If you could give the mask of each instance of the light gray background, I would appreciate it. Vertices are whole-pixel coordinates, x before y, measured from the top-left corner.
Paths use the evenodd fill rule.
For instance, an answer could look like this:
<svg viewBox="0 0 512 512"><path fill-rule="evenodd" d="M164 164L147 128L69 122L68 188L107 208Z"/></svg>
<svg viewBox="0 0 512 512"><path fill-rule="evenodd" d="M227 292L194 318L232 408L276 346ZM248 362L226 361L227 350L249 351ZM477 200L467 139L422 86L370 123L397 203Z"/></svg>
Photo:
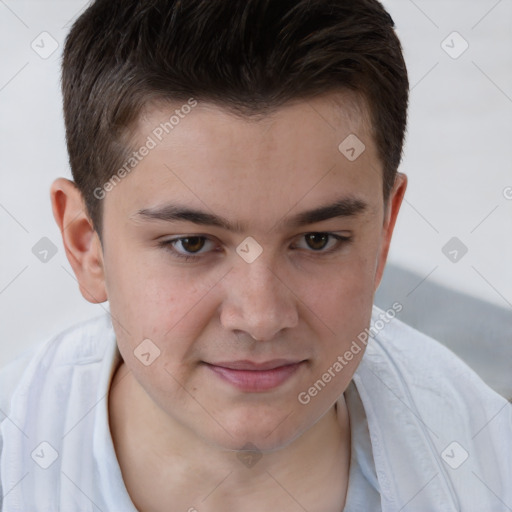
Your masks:
<svg viewBox="0 0 512 512"><path fill-rule="evenodd" d="M412 87L407 144L401 170L409 175L409 186L396 229L389 260L394 266L412 272L412 288L440 284L500 307L507 316L511 313L512 299L512 0L389 0L384 3L394 18L404 49ZM49 186L56 176L71 177L66 154L59 85L59 70L62 45L72 23L88 3L76 0L48 1L0 0L0 168L1 172L0 205L1 252L0 261L0 366L34 344L79 321L99 314L107 305L91 305L83 299L63 250L60 235L53 219L49 198ZM48 237L57 247L58 253L45 264L38 260L31 249L43 237ZM453 236L459 238L468 248L467 254L456 263L449 260L441 249ZM51 56L43 59L32 47L32 43L41 52L51 48L51 36L60 46ZM464 46L454 31L458 32L470 47L456 60L446 53L442 42L454 56ZM393 282L386 276L387 298L393 298Z"/></svg>

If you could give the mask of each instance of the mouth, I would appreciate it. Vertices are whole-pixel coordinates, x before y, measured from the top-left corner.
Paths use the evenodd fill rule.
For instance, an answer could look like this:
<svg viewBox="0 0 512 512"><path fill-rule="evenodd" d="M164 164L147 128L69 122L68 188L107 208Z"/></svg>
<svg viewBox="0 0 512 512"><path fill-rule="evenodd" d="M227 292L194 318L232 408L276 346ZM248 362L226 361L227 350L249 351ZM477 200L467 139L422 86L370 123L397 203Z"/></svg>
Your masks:
<svg viewBox="0 0 512 512"><path fill-rule="evenodd" d="M296 361L280 359L268 361L259 363L246 360L214 363L216 364L205 363L206 367L210 370L217 376L242 391L249 392L262 392L271 390L283 384L291 378L302 366L306 364L306 360L300 361Z"/></svg>

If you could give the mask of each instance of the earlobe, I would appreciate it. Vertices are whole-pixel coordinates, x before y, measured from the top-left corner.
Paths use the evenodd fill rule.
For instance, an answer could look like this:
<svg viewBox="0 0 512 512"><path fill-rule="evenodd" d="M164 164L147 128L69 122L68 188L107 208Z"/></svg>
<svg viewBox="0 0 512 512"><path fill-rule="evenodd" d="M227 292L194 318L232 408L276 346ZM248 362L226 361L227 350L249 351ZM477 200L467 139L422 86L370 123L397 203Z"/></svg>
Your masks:
<svg viewBox="0 0 512 512"><path fill-rule="evenodd" d="M86 300L92 303L100 303L107 300L102 249L100 240L87 213L83 197L74 182L64 178L59 178L51 184L50 192L53 214L61 233L66 255L77 279L81 293Z"/></svg>
<svg viewBox="0 0 512 512"><path fill-rule="evenodd" d="M384 221L381 248L378 257L374 286L374 291L376 291L381 281L387 259L392 236L395 225L402 202L404 197L408 182L407 175L398 172L395 181L393 188L390 193Z"/></svg>

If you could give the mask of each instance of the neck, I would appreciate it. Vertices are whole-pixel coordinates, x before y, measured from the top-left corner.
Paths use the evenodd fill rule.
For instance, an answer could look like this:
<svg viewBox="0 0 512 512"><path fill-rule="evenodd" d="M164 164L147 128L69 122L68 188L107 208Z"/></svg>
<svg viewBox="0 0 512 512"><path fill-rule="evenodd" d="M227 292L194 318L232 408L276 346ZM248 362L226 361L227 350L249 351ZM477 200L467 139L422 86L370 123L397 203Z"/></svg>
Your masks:
<svg viewBox="0 0 512 512"><path fill-rule="evenodd" d="M173 502L173 510L205 512L229 510L259 511L279 508L283 511L309 510L324 511L342 510L347 488L350 457L350 433L348 413L344 400L338 400L337 411L334 406L311 428L284 448L266 453L240 453L214 446L175 422L155 405L130 372L121 364L113 377L109 398L110 427L116 453L127 489L133 502L140 512L168 510L168 504Z"/></svg>

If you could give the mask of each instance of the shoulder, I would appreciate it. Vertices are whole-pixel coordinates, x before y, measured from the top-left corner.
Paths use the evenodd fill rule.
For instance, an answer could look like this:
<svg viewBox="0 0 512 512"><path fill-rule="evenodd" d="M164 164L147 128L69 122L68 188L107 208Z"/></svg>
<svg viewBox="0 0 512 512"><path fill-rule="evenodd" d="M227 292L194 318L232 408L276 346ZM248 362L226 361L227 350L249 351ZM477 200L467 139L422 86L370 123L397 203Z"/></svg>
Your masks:
<svg viewBox="0 0 512 512"><path fill-rule="evenodd" d="M374 306L370 331L371 339L368 344L365 362L375 368L386 369L384 374L388 376L391 383L396 380L396 384L405 388L410 395L411 400L416 398L422 401L422 407L429 409L431 403L433 408L438 408L444 404L465 416L478 416L485 409L489 410L507 404L507 400L492 389L480 378L478 374L449 349L436 340L395 318Z"/></svg>
<svg viewBox="0 0 512 512"><path fill-rule="evenodd" d="M419 487L427 471L440 476L428 486L431 490L430 499L440 496L461 506L471 508L471 496L488 505L487 510L498 510L483 482L503 499L512 500L512 489L509 484L512 474L512 461L508 455L512 449L512 406L506 399L494 391L468 366L452 352L440 343L388 314L374 307L365 355L353 378L361 396L368 419L377 464L380 471L379 484L395 497L408 490L396 482L413 482ZM412 459L422 462L418 467L407 463Z"/></svg>
<svg viewBox="0 0 512 512"><path fill-rule="evenodd" d="M113 331L108 313L85 321L78 323L62 331L49 339L40 342L26 350L15 359L0 369L0 408L6 417L10 414L12 398L16 391L27 378L38 373L42 374L48 371L50 367L55 366L83 363L101 359L106 348L105 337L113 337Z"/></svg>
<svg viewBox="0 0 512 512"><path fill-rule="evenodd" d="M15 359L0 369L0 411L6 416L8 416L10 407L10 401L15 388L25 370L34 354L39 347L37 345L26 350Z"/></svg>
<svg viewBox="0 0 512 512"><path fill-rule="evenodd" d="M120 357L109 313L99 317L77 324L42 343L0 371L0 396L6 415L0 423L0 487L13 490L6 494L5 507L12 509L14 503L25 503L24 510L34 509L33 498L42 496L53 510L62 509L59 504L71 502L77 504L76 489L63 482L59 475L66 474L71 482L81 481L86 482L95 471L109 476L83 495L101 499L106 491L102 482L108 487L112 471L116 471L113 447L109 444L107 399L110 380ZM33 471L34 461L46 471ZM35 457L43 457L41 465ZM60 482L60 487L55 488L55 482ZM89 503L80 509L85 510ZM114 477L119 481L120 475Z"/></svg>

